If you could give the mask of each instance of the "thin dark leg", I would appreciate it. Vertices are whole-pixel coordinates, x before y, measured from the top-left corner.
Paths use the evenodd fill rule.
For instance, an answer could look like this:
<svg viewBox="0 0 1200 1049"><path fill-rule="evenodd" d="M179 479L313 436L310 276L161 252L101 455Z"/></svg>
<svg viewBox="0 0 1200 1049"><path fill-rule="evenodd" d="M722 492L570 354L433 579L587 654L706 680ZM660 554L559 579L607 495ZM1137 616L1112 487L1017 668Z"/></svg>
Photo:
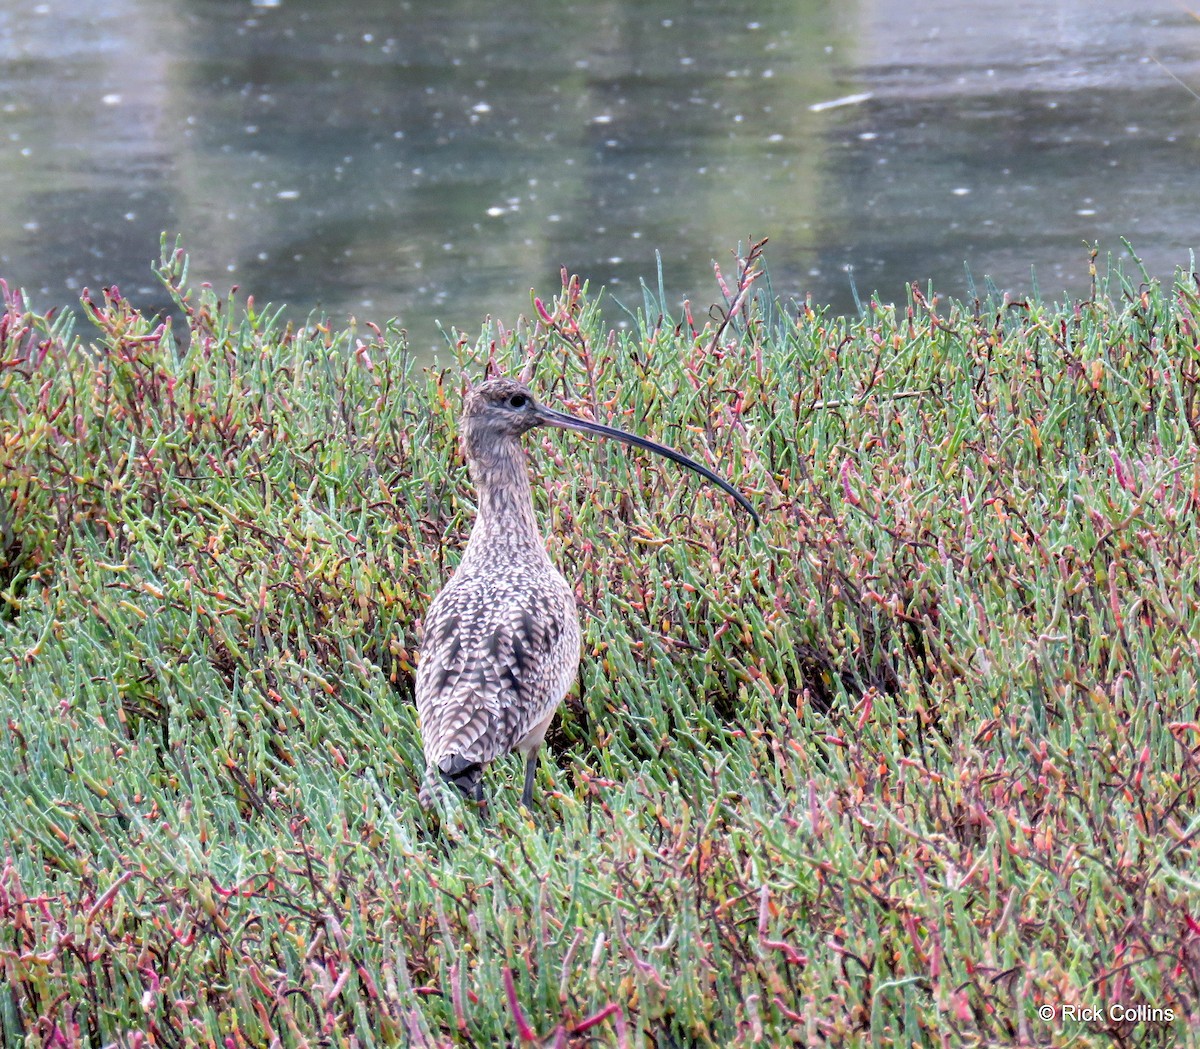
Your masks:
<svg viewBox="0 0 1200 1049"><path fill-rule="evenodd" d="M489 809L487 800L484 793L482 780L475 787L470 798L477 804L477 810L480 821L484 824L489 823Z"/></svg>
<svg viewBox="0 0 1200 1049"><path fill-rule="evenodd" d="M535 747L527 756L523 791L521 801L524 806L531 811L533 807L533 789L536 775L538 751Z"/></svg>

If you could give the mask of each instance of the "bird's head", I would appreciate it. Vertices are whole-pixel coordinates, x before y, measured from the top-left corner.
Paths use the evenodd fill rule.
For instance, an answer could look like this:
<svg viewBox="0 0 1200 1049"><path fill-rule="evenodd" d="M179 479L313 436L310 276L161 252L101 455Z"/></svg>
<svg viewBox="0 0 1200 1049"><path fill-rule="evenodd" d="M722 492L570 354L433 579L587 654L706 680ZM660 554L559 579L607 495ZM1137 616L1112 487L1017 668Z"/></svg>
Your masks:
<svg viewBox="0 0 1200 1049"><path fill-rule="evenodd" d="M529 388L522 383L509 378L492 378L470 389L466 396L461 417L461 429L463 450L474 471L487 471L490 463L509 458L504 453L516 445L521 435L540 425L592 434L651 451L697 473L730 494L752 517L756 525L759 521L757 513L741 493L711 470L679 452L645 438L548 408L539 403Z"/></svg>
<svg viewBox="0 0 1200 1049"><path fill-rule="evenodd" d="M478 462L492 459L503 445L514 442L524 433L545 421L541 416L542 408L528 387L518 381L506 378L493 378L471 388L465 398L460 420L463 450L469 461Z"/></svg>

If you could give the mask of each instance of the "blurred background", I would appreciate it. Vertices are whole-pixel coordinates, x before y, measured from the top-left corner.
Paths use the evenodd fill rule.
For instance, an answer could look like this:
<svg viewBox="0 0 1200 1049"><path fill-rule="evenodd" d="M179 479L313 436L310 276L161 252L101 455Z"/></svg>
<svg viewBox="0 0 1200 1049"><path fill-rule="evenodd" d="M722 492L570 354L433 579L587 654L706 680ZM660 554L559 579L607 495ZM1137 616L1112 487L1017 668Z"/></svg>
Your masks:
<svg viewBox="0 0 1200 1049"><path fill-rule="evenodd" d="M562 264L630 306L640 305L639 278L655 286L657 249L672 302L691 297L698 315L718 298L711 261L729 264L737 243L766 236L773 290L848 311L872 292L899 302L914 279L961 298L988 276L1002 290L1055 297L1087 290L1089 241L1120 257L1127 236L1151 273L1168 278L1200 242L1200 17L1174 0L829 0L563 2L559 0L254 0L6 0L0 4L0 277L27 290L36 308L76 305L81 288L114 284L147 311L167 304L149 269L163 231L182 234L194 279L287 305L298 320L320 307L336 322L399 319L417 350L444 344L436 324L476 333L487 315L512 323L530 308L530 289L553 296Z"/></svg>

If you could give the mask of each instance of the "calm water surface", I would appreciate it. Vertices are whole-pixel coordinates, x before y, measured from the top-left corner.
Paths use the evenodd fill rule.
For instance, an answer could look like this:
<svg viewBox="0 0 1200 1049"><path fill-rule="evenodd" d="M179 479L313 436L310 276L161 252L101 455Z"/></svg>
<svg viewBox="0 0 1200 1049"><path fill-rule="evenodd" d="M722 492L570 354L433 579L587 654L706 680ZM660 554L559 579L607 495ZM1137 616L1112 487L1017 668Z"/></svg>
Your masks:
<svg viewBox="0 0 1200 1049"><path fill-rule="evenodd" d="M36 0L0 5L0 276L27 289L38 307L75 302L81 289L114 283L149 310L166 304L149 271L162 230L183 235L195 278L289 306L301 318L315 307L380 323L397 316L418 349L441 344L437 323L475 333L489 314L511 323L529 308L530 289L552 296L563 264L630 305L640 303L639 278L657 283L655 251L661 252L669 295L705 306L716 298L711 260L728 263L737 243L765 235L775 291L853 310L853 287L897 300L912 279L960 297L986 277L1020 295L1037 283L1047 298L1085 290L1088 241L1120 255L1128 236L1151 272L1168 276L1200 242L1200 20L1172 0L916 0L568 3L450 0L445 2L249 0Z"/></svg>

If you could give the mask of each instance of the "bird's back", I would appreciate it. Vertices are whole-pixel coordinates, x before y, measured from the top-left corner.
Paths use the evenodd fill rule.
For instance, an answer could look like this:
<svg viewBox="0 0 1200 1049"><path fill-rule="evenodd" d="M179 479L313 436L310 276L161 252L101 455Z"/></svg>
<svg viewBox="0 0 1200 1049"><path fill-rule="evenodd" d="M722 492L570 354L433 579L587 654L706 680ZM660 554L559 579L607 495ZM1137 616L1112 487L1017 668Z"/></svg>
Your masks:
<svg viewBox="0 0 1200 1049"><path fill-rule="evenodd" d="M558 706L577 674L580 652L580 635L573 592L559 571L542 555L528 558L465 561L445 588L434 598L427 615L415 687L427 762L434 767L457 757L461 762L486 763L515 749Z"/></svg>

